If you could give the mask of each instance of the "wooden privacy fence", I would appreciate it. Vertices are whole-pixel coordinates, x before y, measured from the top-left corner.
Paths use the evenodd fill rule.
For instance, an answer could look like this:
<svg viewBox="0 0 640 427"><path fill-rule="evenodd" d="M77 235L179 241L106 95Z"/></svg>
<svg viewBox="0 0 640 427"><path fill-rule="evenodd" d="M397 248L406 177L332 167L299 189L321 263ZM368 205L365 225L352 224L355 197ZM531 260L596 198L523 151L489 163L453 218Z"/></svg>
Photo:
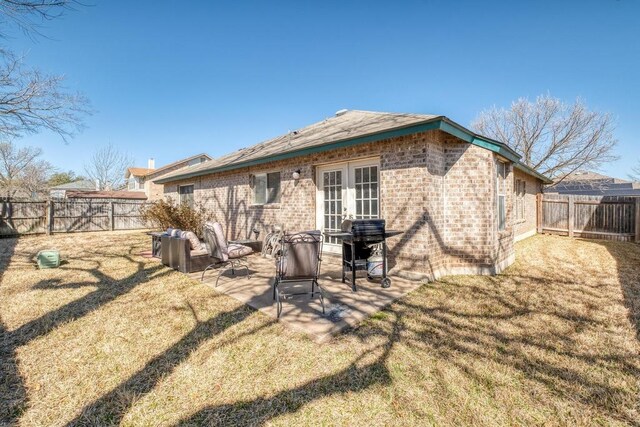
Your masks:
<svg viewBox="0 0 640 427"><path fill-rule="evenodd" d="M146 203L142 201L120 200L94 200L33 201L20 201L4 200L0 201L0 236L5 236L22 234L53 233L139 229L147 228L141 216L142 210Z"/></svg>
<svg viewBox="0 0 640 427"><path fill-rule="evenodd" d="M538 194L538 232L588 238L640 242L640 197L607 196L558 195L552 194Z"/></svg>

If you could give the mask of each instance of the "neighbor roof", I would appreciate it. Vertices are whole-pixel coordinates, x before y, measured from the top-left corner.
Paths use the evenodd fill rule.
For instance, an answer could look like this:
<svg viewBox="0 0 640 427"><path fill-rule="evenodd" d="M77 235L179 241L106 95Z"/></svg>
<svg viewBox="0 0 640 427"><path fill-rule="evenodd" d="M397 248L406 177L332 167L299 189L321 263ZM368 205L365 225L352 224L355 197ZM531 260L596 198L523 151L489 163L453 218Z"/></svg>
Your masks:
<svg viewBox="0 0 640 427"><path fill-rule="evenodd" d="M127 169L127 170L131 176L144 176L153 171L155 170L153 169L135 167L131 167Z"/></svg>
<svg viewBox="0 0 640 427"><path fill-rule="evenodd" d="M505 144L476 134L443 116L405 113L388 113L354 110L342 110L334 116L303 128L237 151L211 161L178 170L154 181L158 183L163 183L270 162L362 143L376 141L423 131L439 129L468 142L493 151L519 164L520 155ZM525 172L533 174L547 183L551 180L526 167Z"/></svg>
<svg viewBox="0 0 640 427"><path fill-rule="evenodd" d="M96 185L93 181L89 180L79 180L70 183L62 184L56 186L50 187L50 190L95 190Z"/></svg>
<svg viewBox="0 0 640 427"><path fill-rule="evenodd" d="M601 174L597 172L591 171L576 171L563 178L563 182L571 181L573 182L577 181L581 182L586 181L596 181L612 183L620 184L625 183L630 183L631 181L616 178Z"/></svg>
<svg viewBox="0 0 640 427"><path fill-rule="evenodd" d="M146 200L147 198L144 192L136 191L113 191L103 190L101 191L75 191L67 193L67 198L79 198L112 199L123 199L142 200Z"/></svg>
<svg viewBox="0 0 640 427"><path fill-rule="evenodd" d="M545 192L564 194L591 195L628 196L640 196L640 183L612 177L591 171L576 171L566 176L562 181L547 188Z"/></svg>
<svg viewBox="0 0 640 427"><path fill-rule="evenodd" d="M195 159L200 158L206 158L206 161L209 161L213 159L206 153L201 153L184 159L182 159L174 162L159 168L150 170L146 176L150 176L157 175L165 171L182 163L189 162Z"/></svg>

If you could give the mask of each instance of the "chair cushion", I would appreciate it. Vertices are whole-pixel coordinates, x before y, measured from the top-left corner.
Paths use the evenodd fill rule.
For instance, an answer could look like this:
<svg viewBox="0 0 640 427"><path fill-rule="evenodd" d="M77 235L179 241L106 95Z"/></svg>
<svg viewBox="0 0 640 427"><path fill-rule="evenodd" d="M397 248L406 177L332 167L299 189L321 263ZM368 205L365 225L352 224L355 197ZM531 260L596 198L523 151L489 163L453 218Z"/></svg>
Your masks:
<svg viewBox="0 0 640 427"><path fill-rule="evenodd" d="M229 258L227 243L221 224L216 221L213 225L213 229L216 248L214 256L222 261L227 261Z"/></svg>
<svg viewBox="0 0 640 427"><path fill-rule="evenodd" d="M228 254L229 258L238 258L251 254L254 250L250 247L239 244L232 243L228 245Z"/></svg>

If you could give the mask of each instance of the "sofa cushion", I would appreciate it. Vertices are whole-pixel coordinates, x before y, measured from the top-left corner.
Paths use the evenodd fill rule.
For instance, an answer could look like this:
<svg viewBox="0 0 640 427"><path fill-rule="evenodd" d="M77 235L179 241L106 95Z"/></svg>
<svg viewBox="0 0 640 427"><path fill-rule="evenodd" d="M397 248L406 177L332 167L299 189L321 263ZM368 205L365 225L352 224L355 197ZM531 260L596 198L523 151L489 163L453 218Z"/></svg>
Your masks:
<svg viewBox="0 0 640 427"><path fill-rule="evenodd" d="M190 231L186 232L184 232L184 238L188 239L190 243L191 250L198 250L204 247L204 246L194 232Z"/></svg>
<svg viewBox="0 0 640 427"><path fill-rule="evenodd" d="M191 258L197 257L200 256L209 256L209 253L207 248L203 243L200 249L191 250L190 254Z"/></svg>
<svg viewBox="0 0 640 427"><path fill-rule="evenodd" d="M239 244L233 243L232 243L228 245L228 254L229 258L237 258L251 254L254 250L250 247Z"/></svg>

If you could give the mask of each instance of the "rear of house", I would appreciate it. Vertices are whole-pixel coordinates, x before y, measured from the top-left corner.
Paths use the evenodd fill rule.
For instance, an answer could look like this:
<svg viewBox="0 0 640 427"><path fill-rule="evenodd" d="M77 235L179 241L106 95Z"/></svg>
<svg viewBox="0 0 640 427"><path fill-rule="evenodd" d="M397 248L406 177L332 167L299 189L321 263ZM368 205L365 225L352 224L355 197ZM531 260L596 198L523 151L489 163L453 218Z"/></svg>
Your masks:
<svg viewBox="0 0 640 427"><path fill-rule="evenodd" d="M514 240L536 233L535 200L547 178L521 164L519 155L504 144L475 134L443 116L352 111L341 111L334 117L203 164L182 169L154 181L164 185L164 194L176 200L204 204L224 226L229 239L251 237L254 228L263 234L277 224L290 231L316 229L336 231L344 218L385 218L388 228L402 230L403 234L389 240L389 259L392 272L409 276L432 279L450 274L496 274L514 261ZM330 238L325 241L325 251L339 253L339 242Z"/></svg>

